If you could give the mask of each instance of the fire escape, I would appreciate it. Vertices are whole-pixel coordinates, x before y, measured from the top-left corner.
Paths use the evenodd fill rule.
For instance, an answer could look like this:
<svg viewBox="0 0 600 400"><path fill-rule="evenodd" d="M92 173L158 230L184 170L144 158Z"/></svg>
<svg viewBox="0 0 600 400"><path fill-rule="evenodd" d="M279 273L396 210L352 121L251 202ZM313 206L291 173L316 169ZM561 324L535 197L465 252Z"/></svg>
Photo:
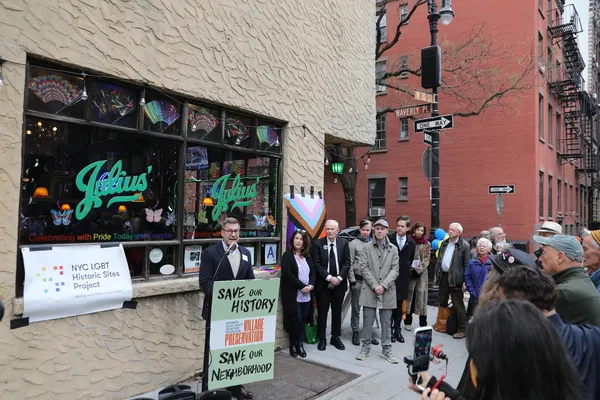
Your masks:
<svg viewBox="0 0 600 400"><path fill-rule="evenodd" d="M591 138L591 126L589 127L590 131L585 132L587 124L583 123L586 109L585 105L588 96L585 92L585 83L582 74L585 64L580 53L577 42L577 36L582 30L581 22L574 5L569 5L561 9L556 9L548 11L548 31L553 43L561 43L563 52L563 65L548 66L549 74L548 82L549 88L557 97L563 110L564 132L559 142L558 157L563 164L578 159L583 159L582 164L586 164L587 159L584 155L584 149L591 146L586 146L586 133Z"/></svg>

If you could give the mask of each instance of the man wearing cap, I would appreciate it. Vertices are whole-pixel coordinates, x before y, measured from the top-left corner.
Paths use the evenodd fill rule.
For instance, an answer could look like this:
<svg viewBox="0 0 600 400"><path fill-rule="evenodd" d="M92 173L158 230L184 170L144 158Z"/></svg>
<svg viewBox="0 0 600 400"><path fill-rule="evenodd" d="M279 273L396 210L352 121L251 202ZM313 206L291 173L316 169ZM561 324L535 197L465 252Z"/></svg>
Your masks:
<svg viewBox="0 0 600 400"><path fill-rule="evenodd" d="M542 246L542 254L539 259L544 271L553 278L557 285L557 301L556 310L565 322L571 324L591 324L600 327L600 295L581 265L583 258L583 248L576 238L569 235L557 234L549 238L535 235L533 239Z"/></svg>
<svg viewBox="0 0 600 400"><path fill-rule="evenodd" d="M399 256L397 248L390 243L388 236L389 225L386 220L380 219L375 222L374 226L375 238L363 247L360 256L360 269L363 280L359 303L363 310L363 326L361 336L361 349L355 358L361 361L366 359L370 351L372 336L372 328L377 309L379 309L381 325L381 342L382 350L381 357L393 364L398 364L398 359L392 354L391 343L391 324L392 310L396 308L396 288L395 281L399 273Z"/></svg>
<svg viewBox="0 0 600 400"><path fill-rule="evenodd" d="M582 235L583 237L584 264L591 279L596 288L600 293L600 230L596 230L592 231L584 230Z"/></svg>
<svg viewBox="0 0 600 400"><path fill-rule="evenodd" d="M550 238L556 234L562 234L562 226L557 223L549 221L545 221L542 225L540 229L537 231L539 236ZM542 254L542 245L540 248L535 251L534 254L536 257L536 263L541 269L541 263L539 262L539 258Z"/></svg>

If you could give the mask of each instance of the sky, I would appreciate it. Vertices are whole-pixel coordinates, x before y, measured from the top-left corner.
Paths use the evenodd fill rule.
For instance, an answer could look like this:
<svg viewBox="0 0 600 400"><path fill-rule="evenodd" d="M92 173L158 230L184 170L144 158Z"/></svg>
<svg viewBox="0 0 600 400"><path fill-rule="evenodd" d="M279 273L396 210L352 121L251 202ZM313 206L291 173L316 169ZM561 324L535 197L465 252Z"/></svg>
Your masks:
<svg viewBox="0 0 600 400"><path fill-rule="evenodd" d="M566 4L574 4L577 11L580 17L582 25L583 32L578 35L578 42L580 50L586 65L586 67L583 72L583 76L586 81L587 86L588 75L587 75L589 60L588 35L588 26L589 18L588 20L589 8L589 0L572 0L565 3Z"/></svg>

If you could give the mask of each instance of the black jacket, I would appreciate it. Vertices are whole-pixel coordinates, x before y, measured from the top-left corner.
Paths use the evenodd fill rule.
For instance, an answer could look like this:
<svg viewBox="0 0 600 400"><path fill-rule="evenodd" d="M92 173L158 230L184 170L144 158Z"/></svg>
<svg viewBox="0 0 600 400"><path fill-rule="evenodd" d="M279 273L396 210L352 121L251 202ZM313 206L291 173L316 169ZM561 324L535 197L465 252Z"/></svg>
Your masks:
<svg viewBox="0 0 600 400"><path fill-rule="evenodd" d="M407 235L404 245L402 249L398 249L397 237L398 236L396 232L388 235L390 241L398 250L399 254L399 275L395 282L396 284L396 291L397 301L402 301L407 299L408 295L408 288L411 275L411 267L412 263L415 258L416 246L416 241Z"/></svg>
<svg viewBox="0 0 600 400"><path fill-rule="evenodd" d="M329 256L328 239L324 238L313 241L311 248L311 255L317 275L315 283L315 292L319 292L322 287L327 287L328 283L326 279L329 274L328 269ZM349 243L344 238L336 237L337 258L339 270L337 275L341 277L343 281L335 288L345 292L347 289L347 279L351 264L351 260L349 247Z"/></svg>
<svg viewBox="0 0 600 400"><path fill-rule="evenodd" d="M200 286L205 294L202 317L206 320L208 312L209 297L212 296L212 292L213 282L218 281L245 280L254 279L253 269L251 263L251 256L249 250L242 246L238 245L238 249L241 253L240 264L237 275L234 278L232 269L228 259L225 255L225 250L223 246L223 242L219 242L203 251L201 255L201 263L199 275ZM219 268L219 261L221 264Z"/></svg>
<svg viewBox="0 0 600 400"><path fill-rule="evenodd" d="M290 252L286 250L281 259L281 295L283 310L283 324L284 328L294 340L298 337L298 327L297 292L306 286L299 280L298 273L298 266L294 255ZM316 271L311 256L306 259L310 270L309 275L309 285L315 286ZM310 308L307 321L303 321L308 324L313 324L314 312L313 308L314 300L314 289L311 293Z"/></svg>
<svg viewBox="0 0 600 400"><path fill-rule="evenodd" d="M464 274L471 258L470 245L466 240L459 238L455 245L455 247L448 273L449 284L451 288L462 288L464 280ZM448 246L449 240L445 240L441 246L436 264L436 280L439 284L438 276L441 276L443 258Z"/></svg>

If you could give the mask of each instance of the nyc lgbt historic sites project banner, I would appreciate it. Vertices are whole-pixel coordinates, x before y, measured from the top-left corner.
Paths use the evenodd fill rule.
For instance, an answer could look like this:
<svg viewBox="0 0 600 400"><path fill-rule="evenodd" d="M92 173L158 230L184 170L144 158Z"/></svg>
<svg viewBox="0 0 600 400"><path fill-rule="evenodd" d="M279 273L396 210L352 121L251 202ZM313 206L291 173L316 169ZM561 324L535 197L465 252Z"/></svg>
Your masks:
<svg viewBox="0 0 600 400"><path fill-rule="evenodd" d="M273 379L275 336L280 279L256 280L230 281L219 281L214 283L211 315L210 356L209 381L208 386L209 390L259 381Z"/></svg>

